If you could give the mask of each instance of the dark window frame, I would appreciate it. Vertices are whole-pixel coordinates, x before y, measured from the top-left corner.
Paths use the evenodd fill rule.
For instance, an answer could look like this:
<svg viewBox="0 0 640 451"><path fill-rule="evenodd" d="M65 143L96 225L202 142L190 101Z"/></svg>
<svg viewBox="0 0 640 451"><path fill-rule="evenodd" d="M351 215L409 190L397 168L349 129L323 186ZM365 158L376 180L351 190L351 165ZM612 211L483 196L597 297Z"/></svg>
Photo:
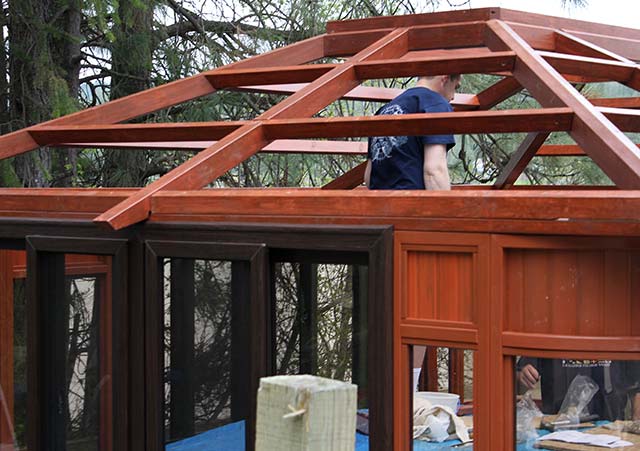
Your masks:
<svg viewBox="0 0 640 451"><path fill-rule="evenodd" d="M28 389L27 398L28 412L27 443L30 450L62 450L66 447L60 440L59 430L65 423L53 413L55 406L52 400L56 389L51 382L54 378L51 373L55 370L47 359L47 341L56 332L50 327L48 305L51 291L56 296L64 295L61 290L64 283L64 254L77 254L107 255L112 258L111 304L112 312L112 393L112 450L127 450L129 441L128 430L129 399L128 336L128 301L127 267L128 263L127 240L108 238L85 238L62 236L26 235L25 242L27 257L27 317L28 325L27 352L28 358L27 371Z"/></svg>

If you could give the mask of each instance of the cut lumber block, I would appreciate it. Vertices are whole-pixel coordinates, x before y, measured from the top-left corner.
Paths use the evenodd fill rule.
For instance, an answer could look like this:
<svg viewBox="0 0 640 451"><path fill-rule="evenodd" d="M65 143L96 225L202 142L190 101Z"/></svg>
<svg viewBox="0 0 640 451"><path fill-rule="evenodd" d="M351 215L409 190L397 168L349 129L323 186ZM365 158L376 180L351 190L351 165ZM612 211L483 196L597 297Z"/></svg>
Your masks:
<svg viewBox="0 0 640 451"><path fill-rule="evenodd" d="M352 384L309 375L293 375L261 378L257 401L256 451L353 451L355 445L357 387Z"/></svg>

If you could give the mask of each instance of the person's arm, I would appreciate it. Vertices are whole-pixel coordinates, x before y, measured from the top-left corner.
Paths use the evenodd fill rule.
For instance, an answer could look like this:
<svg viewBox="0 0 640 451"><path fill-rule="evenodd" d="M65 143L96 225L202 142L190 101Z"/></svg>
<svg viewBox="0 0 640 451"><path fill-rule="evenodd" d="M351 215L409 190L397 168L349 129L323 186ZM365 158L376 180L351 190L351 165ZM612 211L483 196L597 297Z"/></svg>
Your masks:
<svg viewBox="0 0 640 451"><path fill-rule="evenodd" d="M640 420L640 391L639 393L635 393L632 398L632 418L635 422Z"/></svg>
<svg viewBox="0 0 640 451"><path fill-rule="evenodd" d="M370 181L371 171L372 167L371 160L367 159L367 164L365 170L364 178L365 186L370 189Z"/></svg>
<svg viewBox="0 0 640 451"><path fill-rule="evenodd" d="M451 188L447 163L447 152L446 145L442 144L424 144L424 162L423 173L425 188L429 190L450 190Z"/></svg>

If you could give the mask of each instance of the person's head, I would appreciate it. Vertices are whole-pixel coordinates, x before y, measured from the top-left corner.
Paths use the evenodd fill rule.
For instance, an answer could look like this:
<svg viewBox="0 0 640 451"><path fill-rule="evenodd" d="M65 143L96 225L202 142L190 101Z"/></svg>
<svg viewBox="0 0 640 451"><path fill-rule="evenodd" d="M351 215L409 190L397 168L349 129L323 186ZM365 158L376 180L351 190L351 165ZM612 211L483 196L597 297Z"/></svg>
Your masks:
<svg viewBox="0 0 640 451"><path fill-rule="evenodd" d="M461 74L456 74L452 75L421 76L418 80L418 85L424 86L442 95L446 99L450 101L454 100L454 95L456 91L460 86L461 78Z"/></svg>

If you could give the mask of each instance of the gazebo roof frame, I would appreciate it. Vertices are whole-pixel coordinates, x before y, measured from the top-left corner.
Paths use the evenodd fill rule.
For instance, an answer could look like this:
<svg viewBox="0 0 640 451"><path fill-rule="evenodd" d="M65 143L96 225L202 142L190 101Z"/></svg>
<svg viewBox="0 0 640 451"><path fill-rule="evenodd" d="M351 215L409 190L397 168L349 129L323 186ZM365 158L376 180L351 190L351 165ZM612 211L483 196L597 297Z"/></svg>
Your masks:
<svg viewBox="0 0 640 451"><path fill-rule="evenodd" d="M304 141L311 138L334 138L433 133L529 132L498 178L493 188L510 188L534 155L586 155L592 158L621 190L640 190L640 150L623 132L640 130L640 97L613 99L585 99L569 82L614 80L640 91L640 30L558 18L496 8L479 9L404 16L385 17L329 23L325 34L276 50L0 137L0 158L7 158L49 145L202 149L197 155L149 185L136 190L93 190L79 197L110 198L91 207L97 215L93 222L119 229L149 218L154 204L171 198L174 190L180 198L220 198L220 193L181 193L186 190L198 190L259 151L363 154L367 150L361 143ZM456 95L453 113L407 115L396 117L348 117L312 118L318 111L340 98L383 101L393 98L399 91L359 86L362 80L446 73L491 73L505 77L478 95ZM292 94L253 120L241 121L157 124L121 124L131 119L220 90L231 89ZM532 110L491 110L494 106L526 88L543 108ZM361 184L364 166L360 165L325 187L329 189L349 189ZM557 131L568 131L578 146L543 146L548 134ZM12 211L11 199L35 197L32 191L5 191L4 212ZM79 190L45 190L35 194L69 199L79 194ZM57 212L69 217L87 215L86 211L62 210L74 202L59 205ZM341 64L307 64L326 57L347 57ZM489 198L500 200L506 210L511 193L490 193ZM620 206L638 198L604 191L600 195L619 197ZM285 193L295 199L323 194L298 194L294 191L277 191L277 198ZM424 198L463 196L455 193L420 193ZM576 198L590 196L559 191L557 196ZM358 191L347 197L374 197L371 193ZM261 196L254 190L236 196ZM31 202L31 213L39 209Z"/></svg>

